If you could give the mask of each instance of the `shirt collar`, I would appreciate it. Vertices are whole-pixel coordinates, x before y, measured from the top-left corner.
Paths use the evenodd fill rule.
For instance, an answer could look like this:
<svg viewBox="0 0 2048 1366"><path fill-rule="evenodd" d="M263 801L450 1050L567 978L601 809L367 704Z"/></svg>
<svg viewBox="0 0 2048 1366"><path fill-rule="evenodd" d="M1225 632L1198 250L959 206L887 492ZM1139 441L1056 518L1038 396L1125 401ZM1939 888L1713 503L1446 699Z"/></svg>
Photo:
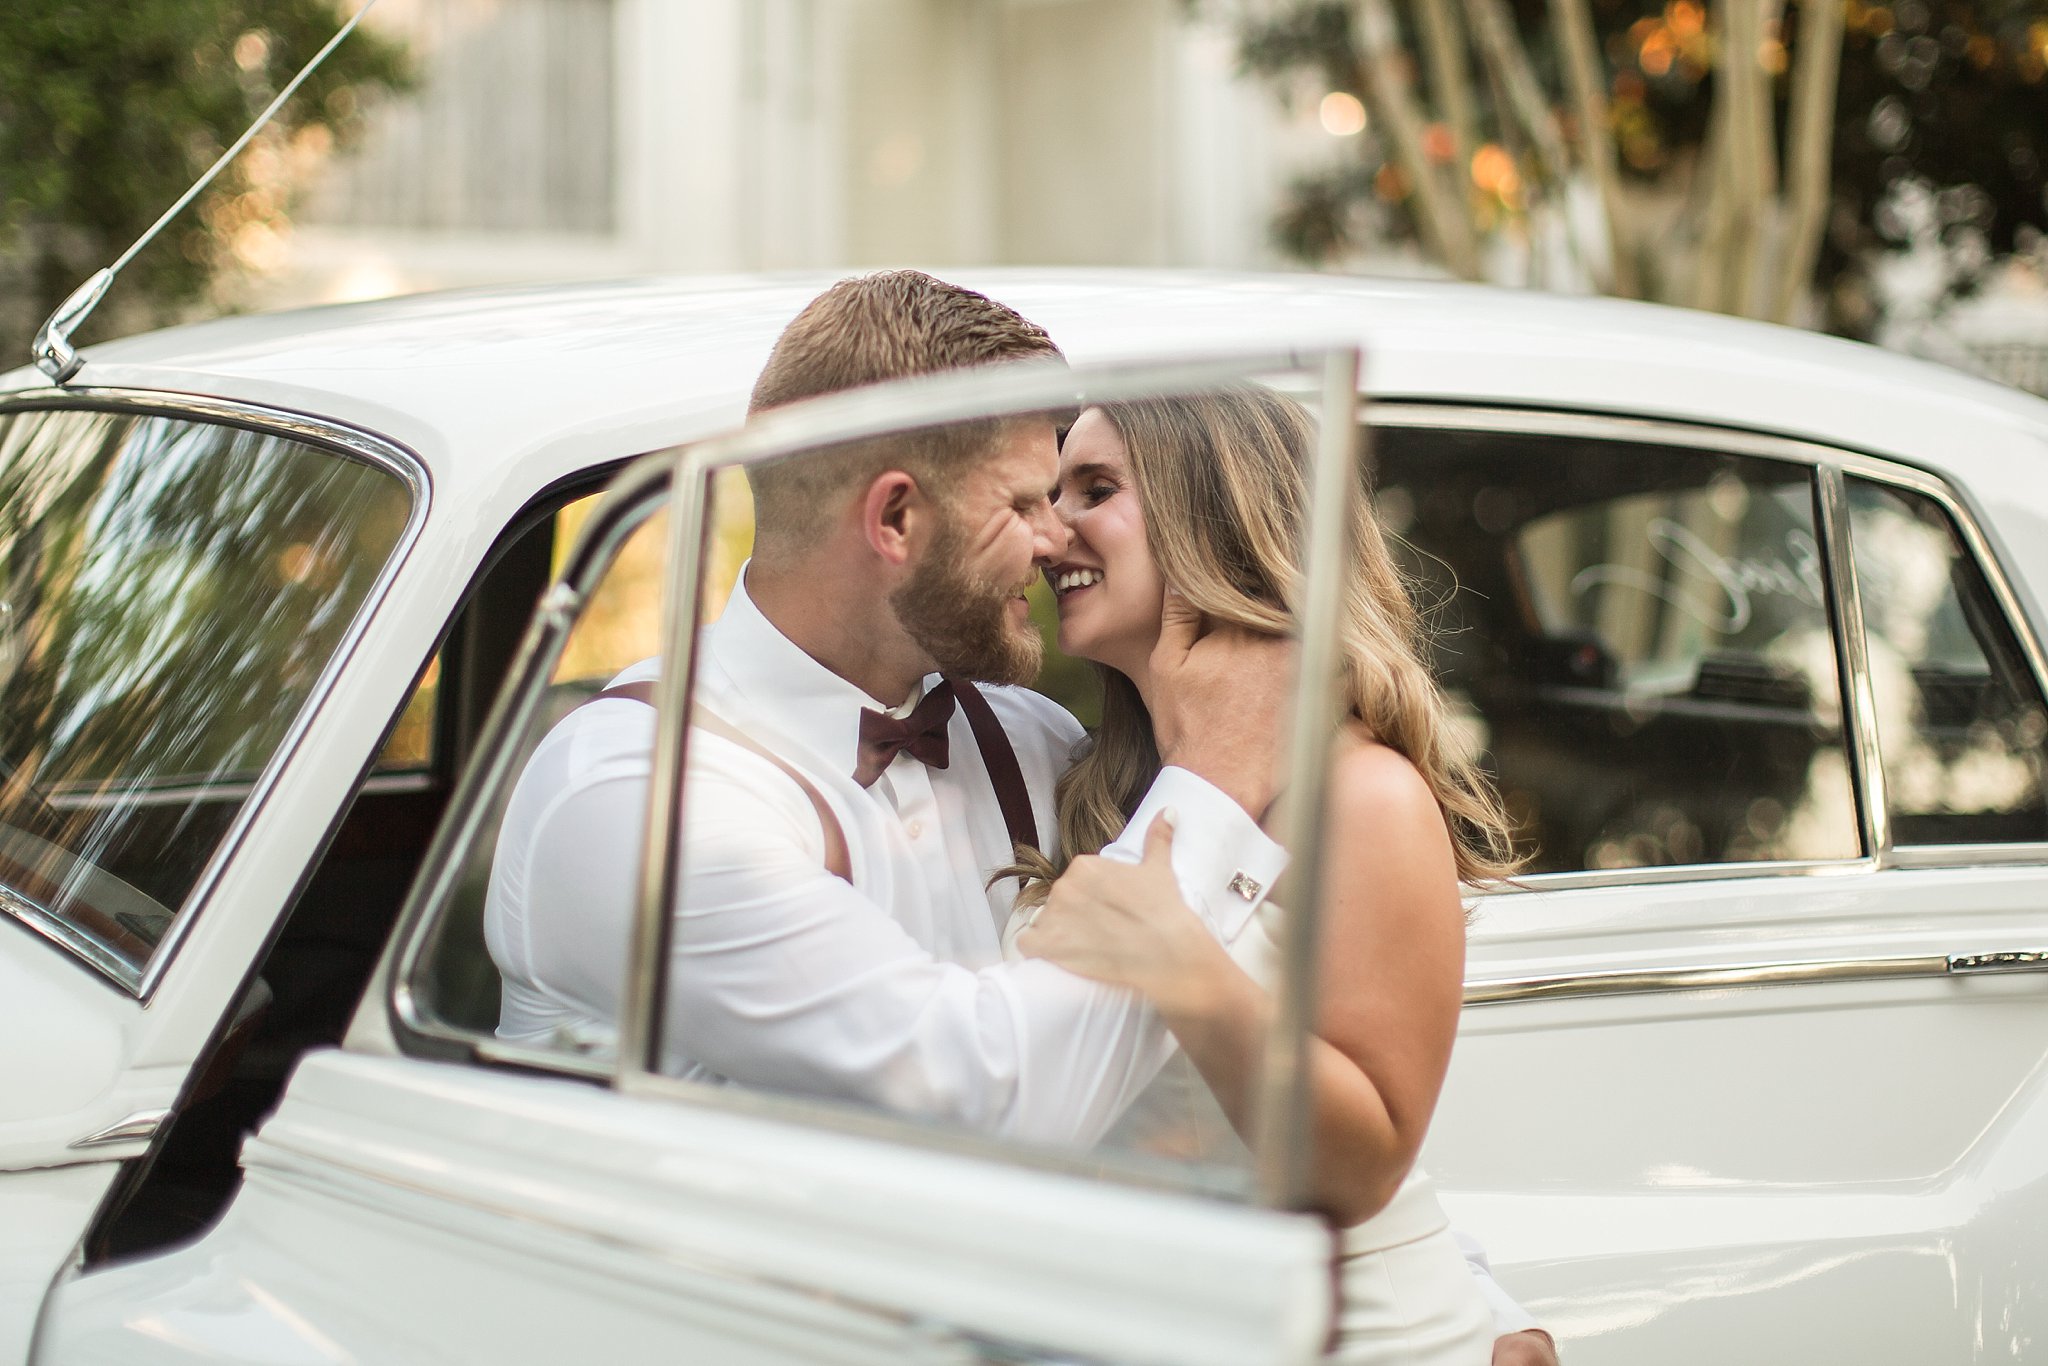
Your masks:
<svg viewBox="0 0 2048 1366"><path fill-rule="evenodd" d="M746 591L746 568L744 564L722 615L704 633L702 645L733 685L733 700L772 726L780 735L807 748L834 771L852 774L859 760L859 717L863 708L904 715L940 677L928 675L918 693L899 708L882 703L814 659L769 620Z"/></svg>

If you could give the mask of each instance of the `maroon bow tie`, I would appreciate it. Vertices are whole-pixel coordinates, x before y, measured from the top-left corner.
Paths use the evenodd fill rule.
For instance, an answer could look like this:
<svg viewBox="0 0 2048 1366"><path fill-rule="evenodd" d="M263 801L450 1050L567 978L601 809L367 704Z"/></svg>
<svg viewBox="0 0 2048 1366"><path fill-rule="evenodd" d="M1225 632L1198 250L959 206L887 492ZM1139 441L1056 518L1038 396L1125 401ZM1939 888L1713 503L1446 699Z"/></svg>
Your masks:
<svg viewBox="0 0 2048 1366"><path fill-rule="evenodd" d="M870 787L900 752L906 751L932 768L945 769L949 762L948 724L957 705L952 682L943 680L931 689L906 717L900 719L872 709L863 709L860 716L858 761L853 776L862 787Z"/></svg>

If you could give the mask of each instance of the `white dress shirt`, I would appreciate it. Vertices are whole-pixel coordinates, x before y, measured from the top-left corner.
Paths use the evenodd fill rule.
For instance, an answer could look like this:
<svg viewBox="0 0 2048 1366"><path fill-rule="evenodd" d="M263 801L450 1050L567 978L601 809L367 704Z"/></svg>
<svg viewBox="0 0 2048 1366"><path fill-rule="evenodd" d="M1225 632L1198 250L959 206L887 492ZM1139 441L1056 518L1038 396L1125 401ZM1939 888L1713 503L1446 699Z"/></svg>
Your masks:
<svg viewBox="0 0 2048 1366"><path fill-rule="evenodd" d="M684 801L684 885L669 958L666 1069L681 1075L850 1100L1030 1141L1091 1145L1156 1073L1174 1044L1152 1010L1130 994L1091 983L1042 961L1003 962L1000 940L1016 885L983 886L986 873L1012 860L996 793L963 713L949 724L950 766L940 771L900 753L871 789L853 782L860 710L883 706L809 657L766 619L741 587L700 641L698 701L809 777L839 819L850 852L851 884L824 870L823 828L809 798L771 761L701 728L693 733ZM544 738L515 786L501 829L486 908L486 940L504 978L501 1038L603 1048L616 1018L641 850L655 712L637 701L614 699L579 708ZM1177 816L1173 866L1184 895L1226 944L1236 936L1285 865L1285 854L1235 802L1185 769L1165 768L1109 856L1134 859L1153 814L1170 804ZM1046 849L1055 841L1051 793L1083 731L1058 705L1027 689L983 688L1016 751ZM616 683L656 676L650 660L623 672Z"/></svg>

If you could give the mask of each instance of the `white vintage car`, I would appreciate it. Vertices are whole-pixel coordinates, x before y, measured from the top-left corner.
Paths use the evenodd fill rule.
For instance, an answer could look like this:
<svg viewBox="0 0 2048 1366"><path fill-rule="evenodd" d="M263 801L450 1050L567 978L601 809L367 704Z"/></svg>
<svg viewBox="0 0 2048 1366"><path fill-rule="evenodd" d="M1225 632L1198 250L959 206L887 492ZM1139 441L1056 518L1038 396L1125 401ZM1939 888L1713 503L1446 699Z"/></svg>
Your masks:
<svg viewBox="0 0 2048 1366"><path fill-rule="evenodd" d="M652 1067L660 917L644 918L616 1048L514 1046L494 1038L499 986L478 925L499 808L536 735L621 666L677 640L737 552L713 469L923 422L1043 404L1045 376L931 382L834 400L725 441L769 343L824 278L637 283L445 295L203 324L94 348L62 387L25 367L0 384L0 1034L0 1362L444 1362L1309 1362L1328 1330L1330 1234L1284 1200L1291 1115L1246 1168L1166 1152L1053 1150L788 1096L683 1083ZM1377 505L1438 619L1438 669L1528 838L1531 873L1476 902L1462 1036L1426 1158L1454 1218L1576 1363L1975 1362L2048 1352L2048 676L2048 404L1863 347L1779 329L1618 303L1349 279L1063 272L964 276L1048 327L1079 366L1287 345L1363 347ZM649 906L673 870L674 840L648 844ZM662 712L672 743L688 670ZM657 781L651 830L680 795ZM1167 382L1126 366L1110 389Z"/></svg>

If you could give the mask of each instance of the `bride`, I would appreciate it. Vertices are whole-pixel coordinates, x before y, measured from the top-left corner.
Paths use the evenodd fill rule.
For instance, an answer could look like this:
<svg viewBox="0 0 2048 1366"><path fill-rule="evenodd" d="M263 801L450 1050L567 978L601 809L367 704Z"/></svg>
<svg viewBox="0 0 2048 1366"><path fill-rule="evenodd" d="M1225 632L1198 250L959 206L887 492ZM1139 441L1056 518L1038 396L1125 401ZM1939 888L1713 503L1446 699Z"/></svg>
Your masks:
<svg viewBox="0 0 2048 1366"><path fill-rule="evenodd" d="M1501 879L1514 867L1508 823L1489 785L1449 741L1445 704L1421 660L1422 625L1361 497L1354 578L1345 593L1342 692L1349 716L1338 732L1328 800L1319 1007L1312 1044L1312 1200L1340 1231L1342 1303L1332 1353L1340 1362L1487 1362L1495 1332L1417 1158L1446 1071L1461 1005L1465 922L1458 884ZM1313 421L1297 403L1256 385L1207 396L1093 407L1082 414L1063 443L1055 508L1073 536L1067 560L1055 567L1062 651L1099 665L1104 697L1101 728L1056 789L1061 850L1098 850L1114 838L1161 766L1147 703L1152 661L1168 611L1281 636L1296 601ZM1143 994L1158 1010L1213 1098L1214 1128L1248 1135L1269 1001L1270 938L1255 925L1226 950L1181 901L1164 855L1172 832L1164 819L1148 835L1144 862L1131 866L1084 854L1058 867L1020 849L1026 887L1014 925L1016 951Z"/></svg>

